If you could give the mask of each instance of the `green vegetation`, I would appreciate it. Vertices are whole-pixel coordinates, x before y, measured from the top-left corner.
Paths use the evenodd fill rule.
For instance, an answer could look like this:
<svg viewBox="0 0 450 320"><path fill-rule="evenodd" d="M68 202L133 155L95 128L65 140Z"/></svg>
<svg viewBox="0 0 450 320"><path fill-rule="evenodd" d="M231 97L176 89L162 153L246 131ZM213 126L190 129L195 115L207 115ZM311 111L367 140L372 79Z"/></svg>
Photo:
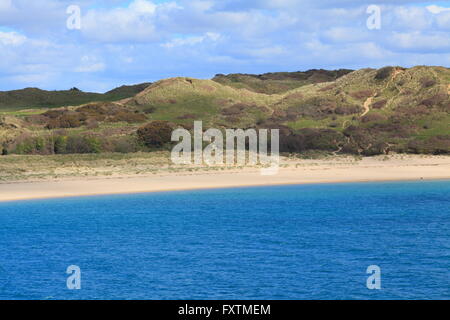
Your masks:
<svg viewBox="0 0 450 320"><path fill-rule="evenodd" d="M357 155L374 155L392 152L409 153L450 154L450 69L439 67L418 67L414 68L386 67L378 70L364 69L352 72L345 70L332 71L314 70L302 73L276 73L257 76L251 75L218 75L212 80L202 80L187 78L171 78L140 87L138 92L128 99L108 102L90 102L77 107L78 100L65 101L73 107L54 108L49 104L46 108L6 112L0 115L0 154L30 154L34 155L147 152L170 147L170 132L178 125L190 130L195 120L202 120L204 128L280 128L281 152L307 154L311 152L346 153ZM109 93L110 97L128 95L138 88L122 87ZM19 93L15 98L19 106L28 103L30 96L25 92L22 101ZM82 94L74 89L66 98Z"/></svg>
<svg viewBox="0 0 450 320"><path fill-rule="evenodd" d="M176 170L181 170L181 168L171 166L169 152L153 152L149 153L140 152L136 153L103 153L81 154L71 154L49 155L44 156L38 155L13 155L6 157L0 157L0 166L2 170L0 174L0 181L38 180L43 179L68 178L90 176L92 177L99 176L150 174L161 172L168 172Z"/></svg>
<svg viewBox="0 0 450 320"><path fill-rule="evenodd" d="M288 72L268 73L260 75L243 74L217 75L213 78L213 81L239 89L247 89L254 92L270 94L284 93L290 90L301 87L306 85L333 81L351 72L352 70L343 69L334 71L322 70L314 70L316 69L303 72Z"/></svg>
<svg viewBox="0 0 450 320"><path fill-rule="evenodd" d="M137 134L139 138L143 143L149 147L161 147L168 143L170 143L173 130L175 129L175 126L166 121L154 121L142 127L137 130Z"/></svg>
<svg viewBox="0 0 450 320"><path fill-rule="evenodd" d="M103 94L95 93L83 92L76 88L60 91L47 91L36 88L28 88L20 90L6 91L0 91L0 111L15 111L24 109L39 108L53 108L65 106L75 106L96 101L114 101L132 97L143 90L151 84L149 83L140 84L131 86L124 86L114 89Z"/></svg>

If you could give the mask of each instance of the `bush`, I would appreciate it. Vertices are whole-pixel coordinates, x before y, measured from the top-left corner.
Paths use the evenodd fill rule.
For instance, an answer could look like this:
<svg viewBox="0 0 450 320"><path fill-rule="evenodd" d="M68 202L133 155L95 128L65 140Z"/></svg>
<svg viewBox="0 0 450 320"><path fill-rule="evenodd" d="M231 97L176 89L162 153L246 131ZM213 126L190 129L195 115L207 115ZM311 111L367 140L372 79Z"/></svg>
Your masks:
<svg viewBox="0 0 450 320"><path fill-rule="evenodd" d="M350 94L352 97L359 100L366 99L372 96L373 95L373 91L371 90L362 90L360 91L354 92Z"/></svg>
<svg viewBox="0 0 450 320"><path fill-rule="evenodd" d="M137 134L139 138L139 140L143 142L146 146L153 147L161 147L171 141L172 132L174 127L170 122L166 121L153 121L141 127L137 130Z"/></svg>
<svg viewBox="0 0 450 320"><path fill-rule="evenodd" d="M69 136L67 139L66 149L66 153L73 154L80 154L97 153L101 153L101 141L97 137L89 136Z"/></svg>
<svg viewBox="0 0 450 320"><path fill-rule="evenodd" d="M133 136L134 137L126 136L123 137L120 137L112 141L114 145L112 152L125 153L133 153L139 151L139 147L136 142L136 138Z"/></svg>
<svg viewBox="0 0 450 320"><path fill-rule="evenodd" d="M33 141L30 139L17 144L15 149L14 152L14 153L27 155L29 154L33 154L35 150L35 146Z"/></svg>
<svg viewBox="0 0 450 320"><path fill-rule="evenodd" d="M374 109L381 109L385 107L387 103L387 100L385 99L378 101L374 103L373 103L371 107Z"/></svg>
<svg viewBox="0 0 450 320"><path fill-rule="evenodd" d="M53 150L55 154L65 154L67 150L67 137L65 136L60 135L53 138Z"/></svg>
<svg viewBox="0 0 450 320"><path fill-rule="evenodd" d="M155 112L157 110L156 107L152 106L148 107L147 107L142 111L146 114L151 114Z"/></svg>
<svg viewBox="0 0 450 320"><path fill-rule="evenodd" d="M399 118L403 118L406 116L409 118L417 117L425 115L432 113L431 112L427 106L423 105L410 106L406 106L402 105L404 106L399 106L396 110L396 111L395 115L399 117Z"/></svg>
<svg viewBox="0 0 450 320"><path fill-rule="evenodd" d="M14 150L13 148L13 153L28 155L31 154L49 154L53 151L51 151L51 145L48 149L49 144L47 139L42 137L31 137L23 139L22 139L16 144Z"/></svg>
<svg viewBox="0 0 450 320"><path fill-rule="evenodd" d="M194 114L185 114L176 118L180 120L196 119L198 117Z"/></svg>
<svg viewBox="0 0 450 320"><path fill-rule="evenodd" d="M127 111L121 111L116 114L109 119L109 121L114 122L118 122L137 123L141 123L147 121L148 119L146 115L140 113L136 113Z"/></svg>
<svg viewBox="0 0 450 320"><path fill-rule="evenodd" d="M78 108L77 111L77 112L90 114L91 115L105 115L109 114L108 109L107 107L101 104L89 104Z"/></svg>
<svg viewBox="0 0 450 320"><path fill-rule="evenodd" d="M391 67L387 66L389 67L385 67L378 70L375 76L375 79L378 80L384 80L391 76L392 73L394 69L395 68Z"/></svg>
<svg viewBox="0 0 450 320"><path fill-rule="evenodd" d="M436 136L429 138L425 140L421 140L417 139L409 142L408 145L408 152L419 154L432 154L436 155L445 154L450 154L450 136Z"/></svg>
<svg viewBox="0 0 450 320"><path fill-rule="evenodd" d="M383 154L388 151L388 145L386 141L384 133L381 129L375 128L365 128L357 127L352 125L344 130L344 134L349 138L343 149L344 152L348 152L370 156L376 155Z"/></svg>
<svg viewBox="0 0 450 320"><path fill-rule="evenodd" d="M437 106L445 102L447 98L447 94L440 93L425 99L421 102L421 104L426 106L429 107Z"/></svg>
<svg viewBox="0 0 450 320"><path fill-rule="evenodd" d="M57 118L54 118L50 119L47 125L48 130L49 129L62 128L77 128L82 126L84 118L79 115L75 114L65 114Z"/></svg>
<svg viewBox="0 0 450 320"><path fill-rule="evenodd" d="M98 121L94 119L89 119L85 121L86 128L89 129L97 129L99 126Z"/></svg>
<svg viewBox="0 0 450 320"><path fill-rule="evenodd" d="M38 114L34 115L28 116L24 119L31 124L42 125L43 125L47 124L48 120L48 118L47 117L40 114Z"/></svg>
<svg viewBox="0 0 450 320"><path fill-rule="evenodd" d="M251 107L241 103L237 103L227 108L222 110L221 113L226 116L231 116L238 115L243 113L245 109Z"/></svg>
<svg viewBox="0 0 450 320"><path fill-rule="evenodd" d="M420 85L421 83L422 88L429 88L433 86L437 83L435 79L429 77L425 77L420 80Z"/></svg>
<svg viewBox="0 0 450 320"><path fill-rule="evenodd" d="M360 113L362 110L360 106L354 105L349 105L345 106L340 106L336 108L335 113L339 115L348 115Z"/></svg>
<svg viewBox="0 0 450 320"><path fill-rule="evenodd" d="M372 113L370 113L366 115L360 120L364 123L373 122L382 122L387 120L388 119L384 116L380 114Z"/></svg>
<svg viewBox="0 0 450 320"><path fill-rule="evenodd" d="M67 110L63 110L59 109L60 110L50 110L42 114L42 115L51 119L54 119L59 117L63 115L66 111Z"/></svg>
<svg viewBox="0 0 450 320"><path fill-rule="evenodd" d="M297 133L290 133L280 132L280 152L302 152L308 150L313 150L334 151L338 149L338 145L344 142L344 136L340 133L334 130L328 129L302 129Z"/></svg>

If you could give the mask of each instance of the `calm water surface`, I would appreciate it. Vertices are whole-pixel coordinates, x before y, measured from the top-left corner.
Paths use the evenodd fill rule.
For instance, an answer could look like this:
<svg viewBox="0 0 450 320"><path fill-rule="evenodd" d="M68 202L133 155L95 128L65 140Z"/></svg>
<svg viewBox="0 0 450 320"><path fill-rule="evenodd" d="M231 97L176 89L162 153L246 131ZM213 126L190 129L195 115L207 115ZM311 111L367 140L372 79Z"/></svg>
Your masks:
<svg viewBox="0 0 450 320"><path fill-rule="evenodd" d="M450 181L431 182L343 184L269 187L93 197L0 203L0 299L450 299ZM66 269L70 264L81 267L81 290L68 290L66 286ZM366 268L377 264L382 270L382 290L368 290Z"/></svg>

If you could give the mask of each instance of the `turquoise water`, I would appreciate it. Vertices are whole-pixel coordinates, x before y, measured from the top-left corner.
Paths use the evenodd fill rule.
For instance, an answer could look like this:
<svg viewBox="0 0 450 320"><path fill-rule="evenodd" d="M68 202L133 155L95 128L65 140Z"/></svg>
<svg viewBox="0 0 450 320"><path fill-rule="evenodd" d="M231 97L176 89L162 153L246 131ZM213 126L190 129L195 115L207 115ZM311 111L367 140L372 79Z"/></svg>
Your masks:
<svg viewBox="0 0 450 320"><path fill-rule="evenodd" d="M4 203L0 204L0 299L450 299L450 181L428 182L343 184L266 187L60 199ZM66 286L66 269L70 264L81 267L81 290L69 290ZM368 290L366 268L377 264L381 269L381 290Z"/></svg>

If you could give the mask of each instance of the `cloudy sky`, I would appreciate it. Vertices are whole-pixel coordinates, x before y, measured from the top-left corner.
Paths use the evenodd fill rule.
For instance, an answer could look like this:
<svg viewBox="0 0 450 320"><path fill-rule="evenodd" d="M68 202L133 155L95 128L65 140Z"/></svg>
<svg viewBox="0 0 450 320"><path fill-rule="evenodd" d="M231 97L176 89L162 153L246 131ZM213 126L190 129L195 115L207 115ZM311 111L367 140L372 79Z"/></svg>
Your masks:
<svg viewBox="0 0 450 320"><path fill-rule="evenodd" d="M86 91L102 92L122 84L132 84L176 76L210 78L218 73L261 73L275 71L295 71L316 68L348 68L379 67L387 65L439 65L450 67L450 1L364 0L92 0L0 0L0 91L28 87L38 87L46 89L65 89L75 86ZM369 5L378 5L381 11L380 29L367 28L377 22L375 12L368 10ZM77 19L76 11L73 6L80 8L80 20Z"/></svg>

